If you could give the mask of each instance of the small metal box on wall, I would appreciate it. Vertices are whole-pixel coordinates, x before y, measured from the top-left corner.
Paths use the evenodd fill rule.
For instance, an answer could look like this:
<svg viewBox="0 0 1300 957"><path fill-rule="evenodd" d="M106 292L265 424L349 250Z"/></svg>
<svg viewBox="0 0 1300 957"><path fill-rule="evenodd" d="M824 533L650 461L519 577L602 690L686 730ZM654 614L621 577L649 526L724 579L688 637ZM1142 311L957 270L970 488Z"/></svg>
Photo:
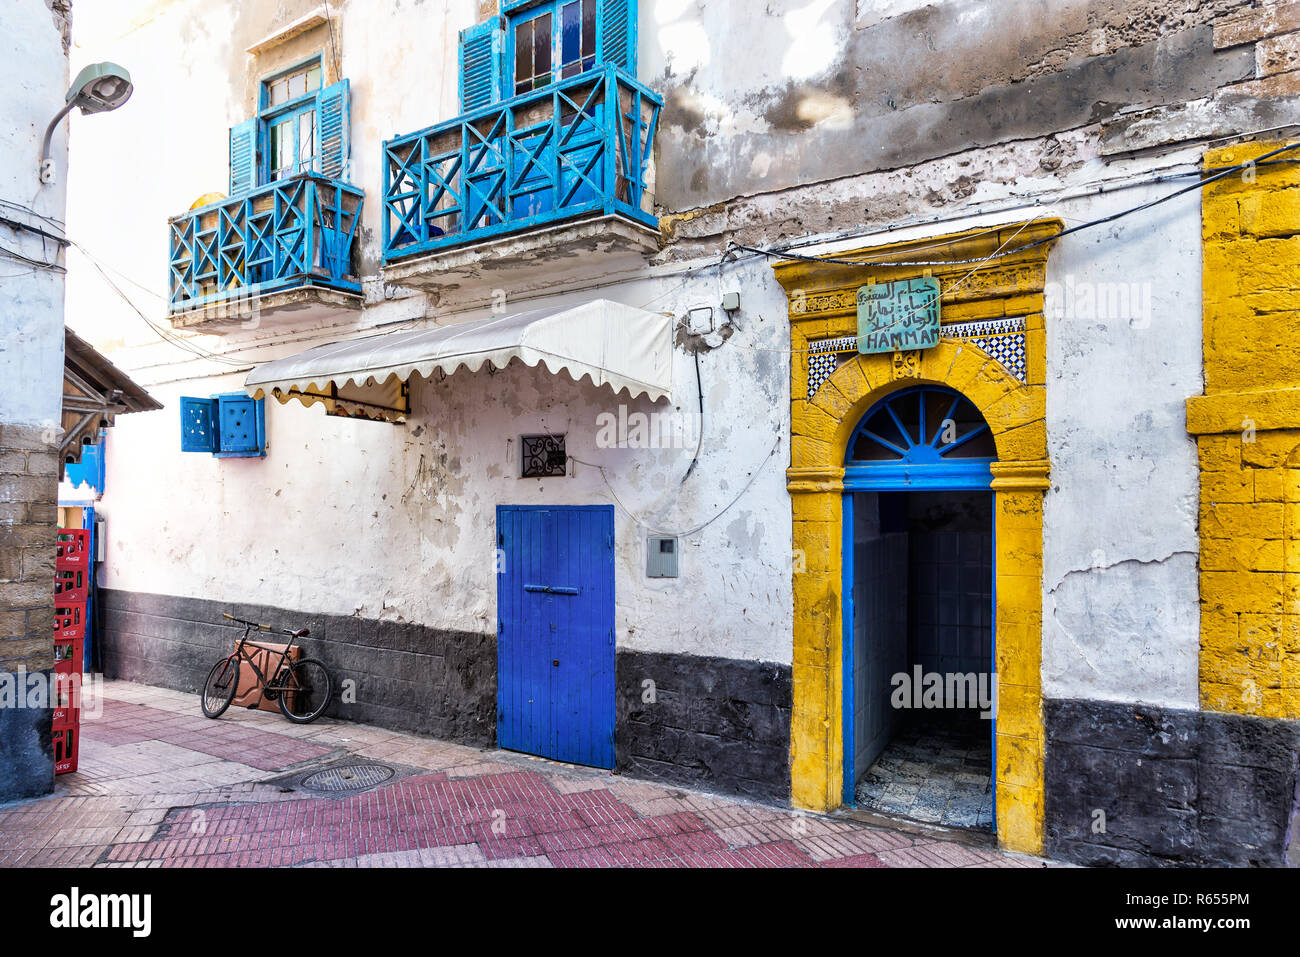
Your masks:
<svg viewBox="0 0 1300 957"><path fill-rule="evenodd" d="M647 578L678 578L678 539L674 536L651 535L647 541Z"/></svg>

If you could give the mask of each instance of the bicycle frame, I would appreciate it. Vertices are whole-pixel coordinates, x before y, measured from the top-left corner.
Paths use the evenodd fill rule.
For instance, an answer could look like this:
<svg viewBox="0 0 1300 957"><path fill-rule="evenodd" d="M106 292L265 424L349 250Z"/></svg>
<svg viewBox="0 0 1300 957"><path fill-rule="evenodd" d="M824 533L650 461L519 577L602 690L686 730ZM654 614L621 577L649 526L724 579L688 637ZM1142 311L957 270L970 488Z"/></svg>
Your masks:
<svg viewBox="0 0 1300 957"><path fill-rule="evenodd" d="M254 628L270 631L269 627L230 616L232 620L244 625L244 631L237 643L235 649L227 659L238 667L245 661L250 665L256 674L264 697L268 691L281 692L299 690L284 684L275 684L269 681L258 665L254 657L245 651L245 647L250 641L249 636ZM282 650L274 667L268 670L275 676L281 674L293 648L296 636L290 633L288 642ZM277 654L267 649L272 654Z"/></svg>

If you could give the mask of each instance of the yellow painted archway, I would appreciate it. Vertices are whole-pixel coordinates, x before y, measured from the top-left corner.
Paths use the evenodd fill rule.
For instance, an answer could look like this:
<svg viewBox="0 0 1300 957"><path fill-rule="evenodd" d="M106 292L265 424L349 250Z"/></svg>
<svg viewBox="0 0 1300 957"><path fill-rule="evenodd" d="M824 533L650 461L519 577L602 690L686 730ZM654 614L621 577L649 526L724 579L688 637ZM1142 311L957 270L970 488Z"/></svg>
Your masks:
<svg viewBox="0 0 1300 957"><path fill-rule="evenodd" d="M995 667L998 678L995 770L998 837L1004 847L1036 854L1043 847L1043 729L1041 683L1042 583L1042 496L1048 484L1045 402L1044 276L1050 241L1063 227L1058 219L857 250L834 258L863 260L862 266L820 262L786 263L775 271L790 300L792 461L788 473L795 562L791 752L791 795L795 805L822 811L840 805L842 790L842 507L845 449L858 420L881 398L900 387L928 384L950 387L973 401L994 434L998 460L992 467L995 502ZM863 284L932 275L940 280L943 328L939 345L923 351L872 355L840 355L832 372L823 364L809 395L810 367L816 344L856 336L856 291ZM1017 330L1017 360L994 358L985 347L1010 329ZM987 258L1041 240L1042 244L1013 255Z"/></svg>

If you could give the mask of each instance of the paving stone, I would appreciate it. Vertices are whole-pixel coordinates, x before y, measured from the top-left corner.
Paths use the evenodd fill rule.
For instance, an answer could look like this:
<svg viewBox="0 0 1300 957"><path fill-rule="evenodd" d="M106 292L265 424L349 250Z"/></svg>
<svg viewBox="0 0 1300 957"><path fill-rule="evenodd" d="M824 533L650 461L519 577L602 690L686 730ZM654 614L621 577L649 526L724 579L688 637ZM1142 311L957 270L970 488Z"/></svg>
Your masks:
<svg viewBox="0 0 1300 957"><path fill-rule="evenodd" d="M141 867L582 867L1035 866L1036 861L943 841L919 842L909 835L852 821L658 785L593 770L334 721L295 727L274 713L242 711L212 722L197 715L193 696L115 681L106 682L104 714L87 726L80 771L59 778L52 796L0 808L0 866ZM327 797L263 783L286 768L328 755L377 756L426 771L359 794ZM958 796L946 799L963 811L987 811L967 781ZM925 799L936 803L943 792L926 779Z"/></svg>

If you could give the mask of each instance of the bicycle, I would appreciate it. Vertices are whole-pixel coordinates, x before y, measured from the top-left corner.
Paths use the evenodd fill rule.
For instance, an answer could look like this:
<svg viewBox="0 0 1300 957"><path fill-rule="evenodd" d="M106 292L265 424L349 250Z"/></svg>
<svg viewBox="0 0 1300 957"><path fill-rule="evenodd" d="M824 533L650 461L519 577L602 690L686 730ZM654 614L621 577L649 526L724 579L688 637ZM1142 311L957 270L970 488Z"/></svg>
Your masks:
<svg viewBox="0 0 1300 957"><path fill-rule="evenodd" d="M313 658L302 658L295 662L287 661L294 642L310 635L309 629L281 629L281 633L290 637L290 641L279 654L278 662L269 671L274 673L275 679L269 682L254 658L245 648L249 644L262 648L248 639L254 629L270 632L275 628L222 613L223 617L244 626L244 632L231 655L215 663L206 679L201 697L202 712L206 717L215 719L223 714L236 696L242 662L247 661L253 669L262 687L262 697L278 702L281 713L291 722L303 724L312 722L326 710L332 697L332 681L328 670L322 662Z"/></svg>

